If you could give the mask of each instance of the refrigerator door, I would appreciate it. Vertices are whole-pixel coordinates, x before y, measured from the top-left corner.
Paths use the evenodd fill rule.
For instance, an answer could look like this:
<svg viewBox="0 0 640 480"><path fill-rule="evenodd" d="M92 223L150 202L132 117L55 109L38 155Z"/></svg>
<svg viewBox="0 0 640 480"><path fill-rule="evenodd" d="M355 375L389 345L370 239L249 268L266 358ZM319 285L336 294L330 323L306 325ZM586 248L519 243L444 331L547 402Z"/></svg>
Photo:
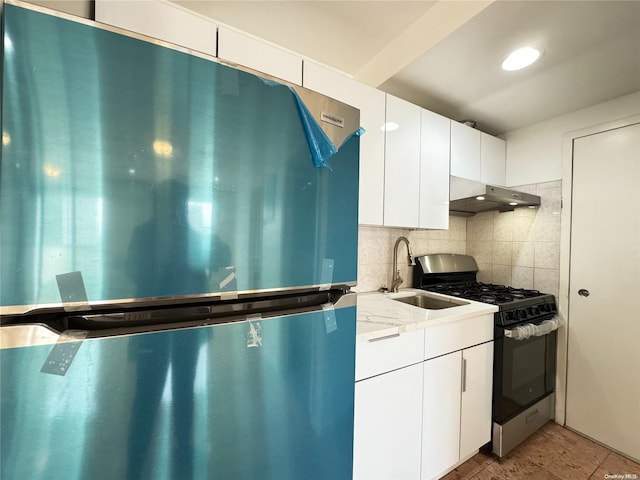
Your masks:
<svg viewBox="0 0 640 480"><path fill-rule="evenodd" d="M242 322L151 333L79 340L80 335L69 332L56 341L44 327L3 327L0 336L6 344L0 351L0 477L8 479L174 479L179 480L202 479L351 479L356 308L352 301L342 308L326 306L318 311L268 318L251 317ZM8 340L21 338L17 331L7 335L8 329L22 329L33 346L11 347Z"/></svg>
<svg viewBox="0 0 640 480"><path fill-rule="evenodd" d="M20 314L40 309L59 309L68 303L80 308L125 305L132 300L177 301L202 297L210 298L266 292L356 284L359 137L352 135L328 161L331 168L314 168L299 98L311 98L312 92L296 95L285 85L198 56L117 33L95 24L79 22L6 3L3 10L2 161L0 168L0 314ZM323 101L313 106L329 118L358 117L355 109L321 96Z"/></svg>

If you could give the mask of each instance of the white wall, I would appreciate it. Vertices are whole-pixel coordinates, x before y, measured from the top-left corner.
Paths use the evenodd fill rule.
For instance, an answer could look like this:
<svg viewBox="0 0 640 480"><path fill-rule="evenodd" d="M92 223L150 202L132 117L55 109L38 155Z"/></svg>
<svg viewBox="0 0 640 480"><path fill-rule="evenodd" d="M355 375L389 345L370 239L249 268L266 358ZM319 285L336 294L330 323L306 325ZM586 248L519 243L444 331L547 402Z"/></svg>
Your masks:
<svg viewBox="0 0 640 480"><path fill-rule="evenodd" d="M621 97L589 107L520 129L509 132L504 135L507 143L506 165L507 177L507 185L513 186L553 181L562 179L562 158L563 138L565 134L572 131L591 127L640 113L640 91L635 93Z"/></svg>

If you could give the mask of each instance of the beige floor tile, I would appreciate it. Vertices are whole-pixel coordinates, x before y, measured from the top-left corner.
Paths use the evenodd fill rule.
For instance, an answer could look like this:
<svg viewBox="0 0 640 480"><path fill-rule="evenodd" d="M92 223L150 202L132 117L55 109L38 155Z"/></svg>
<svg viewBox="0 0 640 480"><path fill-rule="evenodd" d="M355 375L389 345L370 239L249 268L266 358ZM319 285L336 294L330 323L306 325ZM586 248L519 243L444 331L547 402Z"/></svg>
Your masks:
<svg viewBox="0 0 640 480"><path fill-rule="evenodd" d="M609 478L616 478L612 475L621 475L621 478L633 479L635 474L635 479L640 479L640 464L632 461L614 452L610 452L594 473L588 478L595 480Z"/></svg>
<svg viewBox="0 0 640 480"><path fill-rule="evenodd" d="M468 479L472 477L485 467L485 465L493 460L492 456L483 453L479 453L442 478L445 480L457 480Z"/></svg>
<svg viewBox="0 0 640 480"><path fill-rule="evenodd" d="M604 475L629 475L626 480L632 480L634 475L640 480L640 465L580 435L553 422L549 422L507 456L501 459L480 453L445 476L444 480L590 480L610 478Z"/></svg>
<svg viewBox="0 0 640 480"><path fill-rule="evenodd" d="M569 478L557 475L546 468L546 464L535 460L517 450L499 460L487 464L485 468L500 478L536 480L559 480L562 478Z"/></svg>

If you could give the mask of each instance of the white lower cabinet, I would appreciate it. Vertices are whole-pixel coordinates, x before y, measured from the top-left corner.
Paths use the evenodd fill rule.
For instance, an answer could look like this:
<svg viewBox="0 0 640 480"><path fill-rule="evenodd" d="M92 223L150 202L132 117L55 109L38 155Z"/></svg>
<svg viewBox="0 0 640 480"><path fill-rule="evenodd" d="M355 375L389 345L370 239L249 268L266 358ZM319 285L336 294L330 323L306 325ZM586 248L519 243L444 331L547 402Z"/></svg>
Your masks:
<svg viewBox="0 0 640 480"><path fill-rule="evenodd" d="M361 341L356 344L356 368L354 429L354 479L400 480L438 479L491 440L491 427L493 348L493 315L489 313L452 322L443 323L370 341Z"/></svg>
<svg viewBox="0 0 640 480"><path fill-rule="evenodd" d="M460 459L464 459L476 451L483 445L490 441L492 424L492 377L494 342L491 341L462 351L464 387L461 398L460 455Z"/></svg>
<svg viewBox="0 0 640 480"><path fill-rule="evenodd" d="M354 479L420 479L420 451L422 430L420 419L422 415L422 391L423 365L420 363L357 382L355 388L354 449Z"/></svg>
<svg viewBox="0 0 640 480"><path fill-rule="evenodd" d="M462 355L459 351L424 362L424 390L423 413L422 472L421 479L437 478L438 473L445 471L459 460L460 424L461 385L461 373Z"/></svg>
<svg viewBox="0 0 640 480"><path fill-rule="evenodd" d="M469 456L490 440L491 434L491 414L493 341L428 360L424 364L424 383L422 454L422 468L421 479L426 480L439 478L461 460Z"/></svg>

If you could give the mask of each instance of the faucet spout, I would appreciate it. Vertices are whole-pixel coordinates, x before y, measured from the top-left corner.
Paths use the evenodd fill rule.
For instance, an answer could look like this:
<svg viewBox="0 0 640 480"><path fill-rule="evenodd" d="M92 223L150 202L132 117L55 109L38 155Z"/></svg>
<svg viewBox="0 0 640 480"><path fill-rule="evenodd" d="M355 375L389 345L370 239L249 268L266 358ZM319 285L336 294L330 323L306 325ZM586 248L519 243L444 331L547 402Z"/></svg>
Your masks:
<svg viewBox="0 0 640 480"><path fill-rule="evenodd" d="M405 242L407 249L407 255L408 265L411 266L415 265L415 261L412 254L410 245L409 241L406 237L402 236L396 240L393 251L393 272L390 290L393 292L397 292L399 287L402 283L404 281L400 275L399 270L397 266L397 260L398 248L401 242Z"/></svg>

